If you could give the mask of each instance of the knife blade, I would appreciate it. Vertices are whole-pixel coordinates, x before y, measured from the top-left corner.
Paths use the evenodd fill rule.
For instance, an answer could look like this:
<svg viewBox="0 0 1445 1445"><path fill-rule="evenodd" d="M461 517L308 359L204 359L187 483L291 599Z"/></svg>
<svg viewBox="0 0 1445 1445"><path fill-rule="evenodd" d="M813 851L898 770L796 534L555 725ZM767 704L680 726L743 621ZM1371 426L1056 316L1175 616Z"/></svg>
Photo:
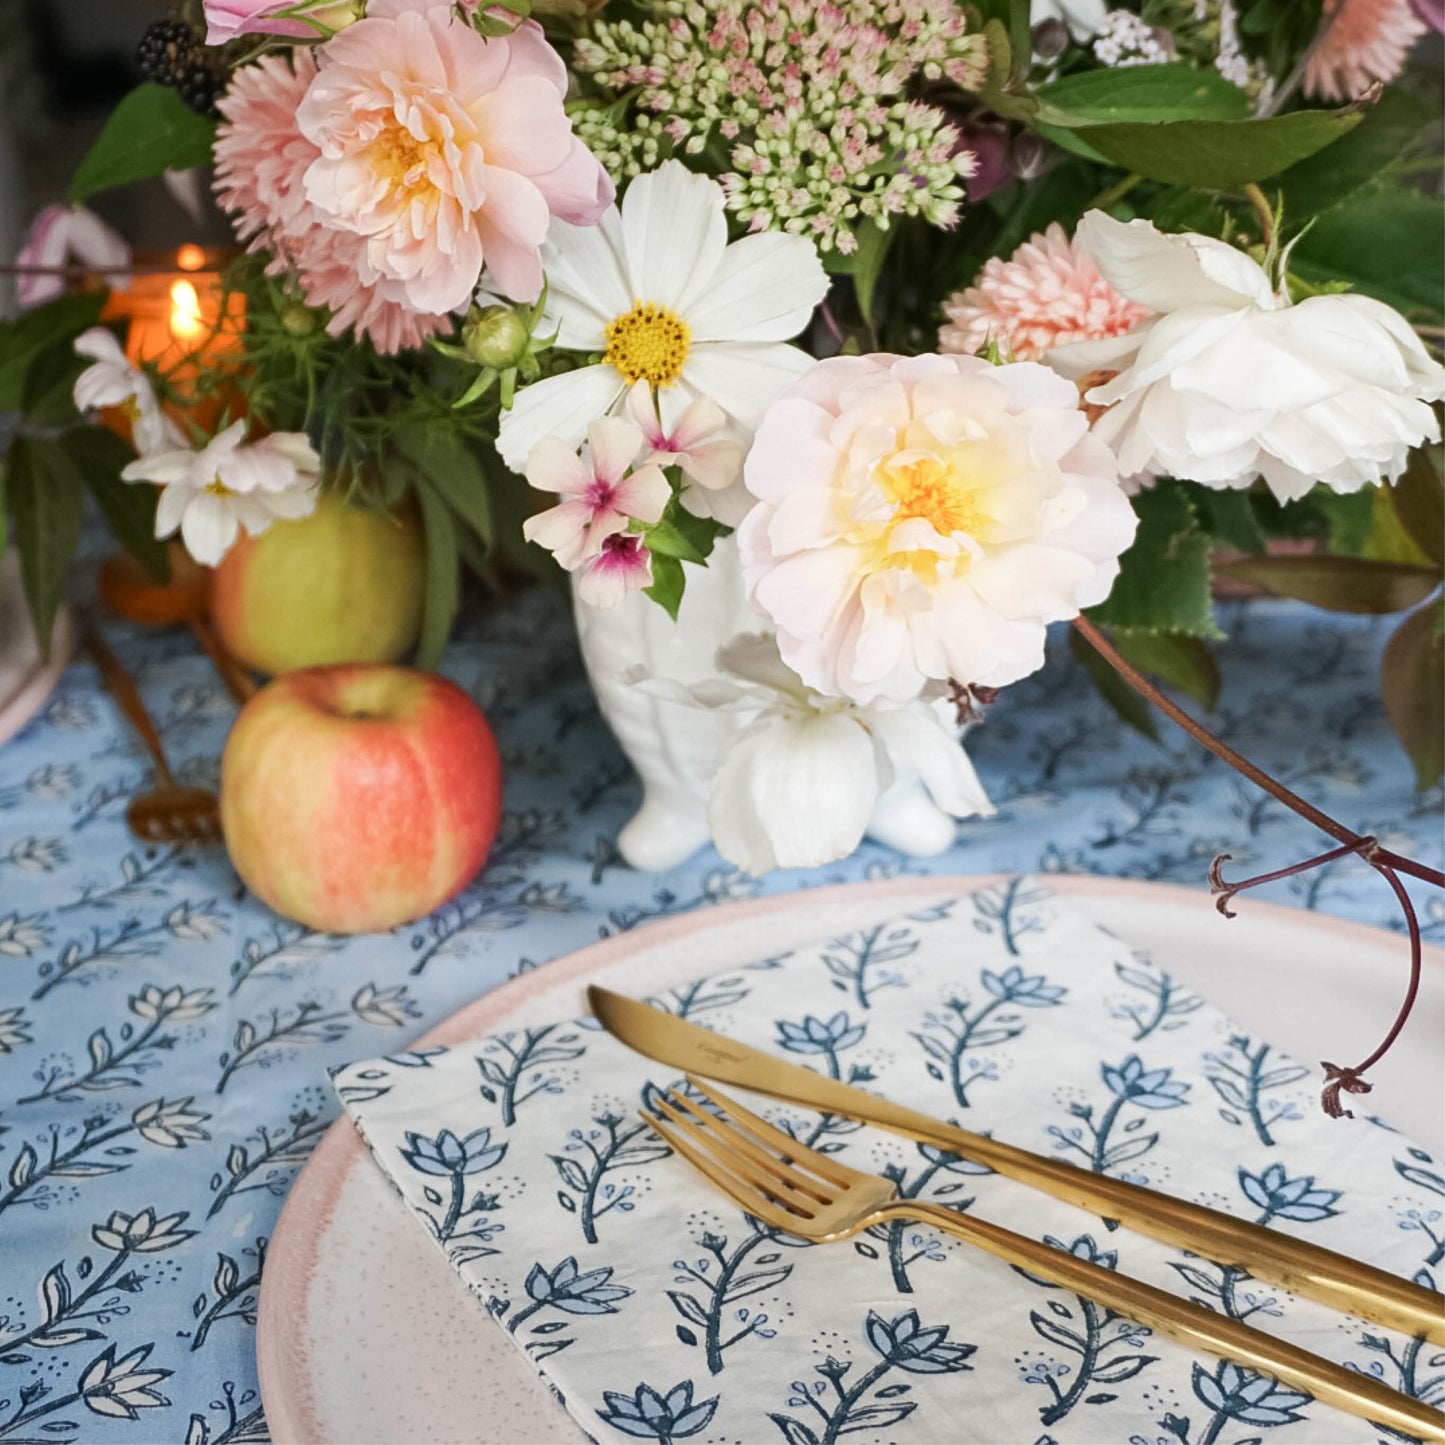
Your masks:
<svg viewBox="0 0 1445 1445"><path fill-rule="evenodd" d="M1388 1272L1220 1212L1074 1166L944 1122L701 1027L639 1001L593 984L588 990L589 1005L606 1030L626 1046L663 1064L782 1101L877 1126L962 1156L1060 1200L1174 1246L1385 1327L1445 1345L1445 1296Z"/></svg>

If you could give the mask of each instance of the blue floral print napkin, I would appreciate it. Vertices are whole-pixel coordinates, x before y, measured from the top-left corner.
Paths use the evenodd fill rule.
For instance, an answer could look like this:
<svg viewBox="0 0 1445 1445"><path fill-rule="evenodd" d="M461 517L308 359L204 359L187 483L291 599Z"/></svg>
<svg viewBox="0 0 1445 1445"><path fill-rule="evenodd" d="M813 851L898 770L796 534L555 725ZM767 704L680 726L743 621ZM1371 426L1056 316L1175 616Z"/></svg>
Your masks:
<svg viewBox="0 0 1445 1445"><path fill-rule="evenodd" d="M1256 1375L1202 1356L926 1228L892 1223L846 1243L810 1247L750 1221L664 1146L638 1116L654 1091L680 1081L585 1021L498 1035L466 1046L349 1065L334 1077L341 1099L416 1218L594 1439L831 1445L838 1440L1224 1445L1377 1441L1370 1426ZM1228 1020L1034 880L1020 880L696 983L652 1002L917 1108L1103 1172L1234 1212L1402 1274L1429 1280L1445 1255L1438 1200L1416 1181L1438 1166L1401 1136L1366 1118L1328 1122L1312 1104L1313 1074ZM1445 1393L1440 1354L1096 1219L941 1151L843 1121L769 1103L761 1111L805 1142L895 1180L902 1193L972 1211L1266 1329L1428 1399Z"/></svg>

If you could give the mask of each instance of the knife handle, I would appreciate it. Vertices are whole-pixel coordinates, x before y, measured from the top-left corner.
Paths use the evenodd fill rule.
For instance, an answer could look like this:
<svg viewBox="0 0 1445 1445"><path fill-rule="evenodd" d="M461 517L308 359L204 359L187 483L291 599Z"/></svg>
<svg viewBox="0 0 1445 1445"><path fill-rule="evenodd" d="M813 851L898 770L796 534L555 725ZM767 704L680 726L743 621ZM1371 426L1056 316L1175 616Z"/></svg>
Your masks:
<svg viewBox="0 0 1445 1445"><path fill-rule="evenodd" d="M998 1173L1140 1233L1307 1298L1412 1337L1423 1336L1434 1344L1445 1344L1445 1296L1402 1277L1242 1219L1144 1187L1101 1175L886 1104L869 1122L904 1133L994 1169Z"/></svg>
<svg viewBox="0 0 1445 1445"><path fill-rule="evenodd" d="M986 1221L933 1203L901 1200L881 1207L879 1217L907 1217L952 1234L1013 1265L1069 1289L1116 1313L1194 1348L1245 1366L1368 1421L1427 1441L1445 1442L1445 1414L1378 1381L1235 1320L1190 1303L1147 1284Z"/></svg>

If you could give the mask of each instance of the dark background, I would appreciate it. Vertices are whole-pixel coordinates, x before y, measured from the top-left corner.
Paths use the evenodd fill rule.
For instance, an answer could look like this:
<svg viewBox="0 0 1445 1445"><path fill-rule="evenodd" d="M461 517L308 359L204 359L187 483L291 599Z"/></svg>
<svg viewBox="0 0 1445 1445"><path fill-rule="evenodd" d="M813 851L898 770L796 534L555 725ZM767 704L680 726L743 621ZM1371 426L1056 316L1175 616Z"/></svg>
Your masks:
<svg viewBox="0 0 1445 1445"><path fill-rule="evenodd" d="M119 99L142 80L133 53L148 24L168 16L164 0L0 0L0 261L12 261L35 214L47 203L62 200L69 178ZM197 219L160 183L126 187L95 198L91 207L118 228L136 250L171 249L188 240L203 242L226 238L208 206ZM0 278L0 314L7 314L14 298L7 278Z"/></svg>

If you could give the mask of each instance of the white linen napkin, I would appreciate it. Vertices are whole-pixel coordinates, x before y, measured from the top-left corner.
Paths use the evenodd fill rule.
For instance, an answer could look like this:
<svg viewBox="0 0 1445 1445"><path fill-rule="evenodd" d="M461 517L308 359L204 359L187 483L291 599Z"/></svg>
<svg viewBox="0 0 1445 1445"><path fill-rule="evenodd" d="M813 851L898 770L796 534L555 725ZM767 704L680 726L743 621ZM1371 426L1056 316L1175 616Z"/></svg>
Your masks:
<svg viewBox="0 0 1445 1445"><path fill-rule="evenodd" d="M1225 1445L1378 1441L1380 1431L1275 1383L1191 1351L922 1226L893 1223L846 1243L811 1247L756 1225L667 1149L638 1117L654 1090L679 1083L677 1073L631 1052L588 1020L484 1039L467 1046L353 1064L335 1074L335 1086L380 1166L468 1284L594 1439L830 1445L839 1440ZM652 1001L688 1018L966 1127L1256 1220L1409 1277L1441 1264L1445 1178L1438 1163L1392 1130L1365 1118L1331 1122L1316 1109L1314 1074L1238 1028L1034 880L1017 880L785 956L748 964ZM1440 1354L1104 1222L942 1152L867 1128L743 1096L750 1106L853 1167L891 1175L904 1193L969 1210L1230 1314L1438 1403L1445 1390Z"/></svg>

